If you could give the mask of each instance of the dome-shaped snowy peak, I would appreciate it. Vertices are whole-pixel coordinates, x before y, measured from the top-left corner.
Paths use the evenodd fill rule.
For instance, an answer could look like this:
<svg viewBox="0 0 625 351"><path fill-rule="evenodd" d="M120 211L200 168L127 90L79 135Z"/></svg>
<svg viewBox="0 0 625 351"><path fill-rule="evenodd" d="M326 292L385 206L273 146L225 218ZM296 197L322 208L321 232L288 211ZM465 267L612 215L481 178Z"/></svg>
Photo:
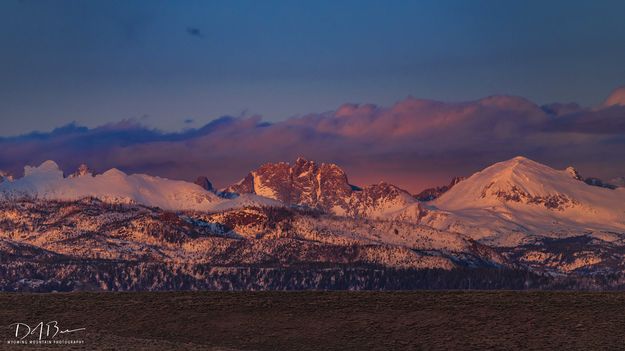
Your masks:
<svg viewBox="0 0 625 351"><path fill-rule="evenodd" d="M625 220L623 216L625 209L625 189L619 188L613 190L595 186L591 186L580 180L581 176L572 168L557 170L523 157L516 158L494 164L473 175L455 186L430 203L432 213L424 218L421 222L435 228L465 233L473 238L503 246L511 246L518 245L534 235L558 235L567 236L582 235L589 231L607 231L622 232L625 228Z"/></svg>
<svg viewBox="0 0 625 351"><path fill-rule="evenodd" d="M497 163L475 174L457 185L434 202L442 208L453 209L497 206L514 204L544 207L555 210L562 210L584 204L594 207L603 205L603 200L612 198L614 194L595 187L590 187L586 184L578 180L582 177L571 167L562 171L553 169L547 166L520 156L509 160Z"/></svg>
<svg viewBox="0 0 625 351"><path fill-rule="evenodd" d="M32 167L34 166L25 166L24 171L25 176L46 176L50 177L63 178L63 173L57 163L51 160L43 162L40 166Z"/></svg>

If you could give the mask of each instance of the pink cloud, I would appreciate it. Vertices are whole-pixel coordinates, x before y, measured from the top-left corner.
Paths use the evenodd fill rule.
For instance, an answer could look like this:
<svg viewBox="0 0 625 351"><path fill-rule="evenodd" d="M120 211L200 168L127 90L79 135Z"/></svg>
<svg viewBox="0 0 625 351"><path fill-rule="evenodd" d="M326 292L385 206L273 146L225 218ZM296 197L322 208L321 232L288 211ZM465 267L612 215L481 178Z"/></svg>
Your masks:
<svg viewBox="0 0 625 351"><path fill-rule="evenodd" d="M164 133L146 128L133 120L93 129L71 126L48 133L0 139L0 168L17 173L26 164L35 164L47 159L55 159L69 172L84 161L100 172L113 166L128 172L142 172L178 179L194 180L198 175L205 175L218 186L225 186L240 179L250 170L265 162L292 161L300 155L323 162L334 162L344 167L353 183L363 185L384 180L415 192L429 186L445 184L454 176L470 174L492 163L521 154L558 167L574 164L584 173L608 179L625 174L625 124L625 106L614 106L593 110L580 108L576 105L550 105L542 108L525 99L505 96L494 96L476 101L449 103L409 98L388 107L365 104L344 104L335 111L320 114L312 114L271 124L264 123L260 117L240 118L221 118L201 128L178 133Z"/></svg>

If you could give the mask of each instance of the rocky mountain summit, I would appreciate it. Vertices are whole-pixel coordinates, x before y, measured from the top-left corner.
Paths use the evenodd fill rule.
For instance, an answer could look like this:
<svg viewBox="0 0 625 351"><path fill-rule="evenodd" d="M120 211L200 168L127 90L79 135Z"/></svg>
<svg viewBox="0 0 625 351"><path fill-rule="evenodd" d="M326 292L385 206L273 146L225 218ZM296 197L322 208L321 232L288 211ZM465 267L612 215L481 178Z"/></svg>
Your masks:
<svg viewBox="0 0 625 351"><path fill-rule="evenodd" d="M222 191L239 194L250 193L278 200L288 205L298 205L329 210L336 206L345 207L345 202L351 195L354 189L348 182L347 176L341 168L334 164L323 163L319 164L299 157L293 165L285 162L265 164L250 173L237 183L226 188Z"/></svg>
<svg viewBox="0 0 625 351"><path fill-rule="evenodd" d="M83 163L78 167L77 171L69 175L68 178L73 178L85 176L92 176L95 174L87 165Z"/></svg>
<svg viewBox="0 0 625 351"><path fill-rule="evenodd" d="M211 192L215 192L215 189L214 189L212 184L208 179L206 176L201 176L197 178L194 183L197 185L198 185L205 190Z"/></svg>
<svg viewBox="0 0 625 351"><path fill-rule="evenodd" d="M408 192L393 185L384 182L360 188L350 184L346 174L338 165L329 163L318 163L299 157L293 165L284 162L276 163L268 163L251 172L239 182L224 189L223 193L246 194L253 194L277 200L288 206L294 205L317 209L338 215L383 217L404 209L411 204L417 206L417 202Z"/></svg>
<svg viewBox="0 0 625 351"><path fill-rule="evenodd" d="M607 188L610 189L614 189L618 187L618 179L614 179L616 185L605 182L598 178L592 177L584 178L575 168L570 166L566 170L574 179L582 181L589 185Z"/></svg>
<svg viewBox="0 0 625 351"><path fill-rule="evenodd" d="M415 198L419 200L424 202L431 201L441 196L441 195L449 190L458 183L467 177L454 177L448 185L431 188L426 189L415 195Z"/></svg>

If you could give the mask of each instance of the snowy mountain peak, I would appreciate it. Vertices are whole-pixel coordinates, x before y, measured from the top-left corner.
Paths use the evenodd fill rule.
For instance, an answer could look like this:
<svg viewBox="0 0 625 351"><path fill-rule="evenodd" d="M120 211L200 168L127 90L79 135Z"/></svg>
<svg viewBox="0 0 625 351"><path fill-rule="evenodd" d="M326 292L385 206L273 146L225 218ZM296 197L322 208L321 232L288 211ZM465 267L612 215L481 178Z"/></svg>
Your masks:
<svg viewBox="0 0 625 351"><path fill-rule="evenodd" d="M573 179L583 181L584 179L580 174L574 167L570 166L565 169L565 170Z"/></svg>
<svg viewBox="0 0 625 351"><path fill-rule="evenodd" d="M572 177L570 170L557 170L523 157L516 157L509 160L497 163L475 174L458 184L431 203L434 215L424 221L439 229L449 229L452 225L456 231L471 232L475 233L474 238L491 237L493 241L503 245L514 245L525 238L528 231L543 234L582 235L589 230L625 231L625 189L619 188L615 190L589 185ZM442 210L444 215L436 212Z"/></svg>
<svg viewBox="0 0 625 351"><path fill-rule="evenodd" d="M112 177L123 178L127 176L127 174L120 170L116 168L111 168L103 173L102 175L108 177Z"/></svg>
<svg viewBox="0 0 625 351"><path fill-rule="evenodd" d="M393 207L403 207L415 203L415 200L410 193L392 184L384 182L381 182L377 184L364 187L361 191L356 193L355 195L361 197L363 202L375 202L380 201L388 203L394 202Z"/></svg>
<svg viewBox="0 0 625 351"><path fill-rule="evenodd" d="M40 165L35 167L31 166L24 166L24 172L25 176L34 176L38 175L41 176L58 177L63 178L63 172L60 168L57 163L51 160L47 160Z"/></svg>
<svg viewBox="0 0 625 351"><path fill-rule="evenodd" d="M78 167L77 171L68 176L71 178L86 176L93 176L93 172L87 165L83 163Z"/></svg>
<svg viewBox="0 0 625 351"><path fill-rule="evenodd" d="M561 210L567 207L573 206L578 203L573 196L567 195L573 189L586 186L572 177L570 170L559 171L522 156L518 156L509 160L497 163L475 174L466 180L458 184L451 190L439 198L435 203L455 206L471 206L477 203L492 206L496 206L505 203L512 203L540 205L548 208Z"/></svg>
<svg viewBox="0 0 625 351"><path fill-rule="evenodd" d="M503 164L511 167L515 167L522 164L524 165L541 166L548 167L543 165L524 156L517 156L509 160L500 162L501 163Z"/></svg>

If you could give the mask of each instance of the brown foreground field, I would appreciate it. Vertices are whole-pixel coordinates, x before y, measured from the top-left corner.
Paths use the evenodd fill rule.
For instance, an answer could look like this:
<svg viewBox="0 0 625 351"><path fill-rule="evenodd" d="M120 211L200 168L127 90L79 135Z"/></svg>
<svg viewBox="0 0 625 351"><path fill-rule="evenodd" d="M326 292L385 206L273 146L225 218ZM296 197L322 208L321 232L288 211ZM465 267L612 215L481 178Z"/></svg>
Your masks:
<svg viewBox="0 0 625 351"><path fill-rule="evenodd" d="M516 349L623 349L625 344L625 293L545 292L499 292L231 292L110 293L0 294L1 350L56 350L270 350L383 350ZM57 321L61 330L83 328L87 330L56 336L56 340L71 339L84 340L83 346L51 345L40 346L7 344L7 340L13 340L15 331L9 324L19 322L34 325L39 322Z"/></svg>

